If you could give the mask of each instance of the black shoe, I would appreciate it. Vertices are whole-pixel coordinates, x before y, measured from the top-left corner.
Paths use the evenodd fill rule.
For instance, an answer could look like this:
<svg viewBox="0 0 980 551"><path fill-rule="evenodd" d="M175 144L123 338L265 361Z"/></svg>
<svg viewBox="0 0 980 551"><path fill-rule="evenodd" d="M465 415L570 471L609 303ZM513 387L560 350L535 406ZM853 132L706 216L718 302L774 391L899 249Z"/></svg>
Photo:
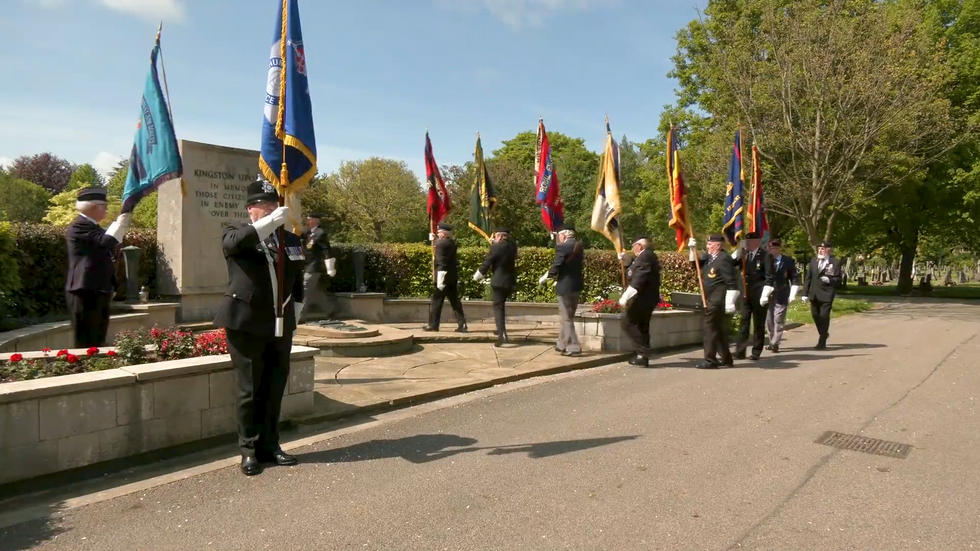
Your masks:
<svg viewBox="0 0 980 551"><path fill-rule="evenodd" d="M702 369L719 369L719 363L705 360L696 364L695 368Z"/></svg>
<svg viewBox="0 0 980 551"><path fill-rule="evenodd" d="M746 359L746 352L743 348L743 350L736 350L734 357L735 359L742 360Z"/></svg>
<svg viewBox="0 0 980 551"><path fill-rule="evenodd" d="M562 351L561 355L567 357L578 357L582 355L581 352Z"/></svg>
<svg viewBox="0 0 980 551"><path fill-rule="evenodd" d="M637 356L629 361L629 365L640 367L649 367L649 363L647 358L641 356Z"/></svg>
<svg viewBox="0 0 980 551"><path fill-rule="evenodd" d="M507 337L506 332L502 334L498 335L497 341L495 343L495 347L502 347L507 341Z"/></svg>
<svg viewBox="0 0 980 551"><path fill-rule="evenodd" d="M760 355L758 354L752 354L750 357L749 355L749 359L753 361L757 361L760 359Z"/></svg>
<svg viewBox="0 0 980 551"><path fill-rule="evenodd" d="M564 350L556 346L554 349L555 352L562 353L563 355L564 351Z"/></svg>
<svg viewBox="0 0 980 551"><path fill-rule="evenodd" d="M815 347L815 350L825 350L826 348L826 339L820 339Z"/></svg>
<svg viewBox="0 0 980 551"><path fill-rule="evenodd" d="M775 345L774 345L769 349L774 353L779 353L779 345L777 344Z"/></svg>
<svg viewBox="0 0 980 551"><path fill-rule="evenodd" d="M734 367L734 362L732 361L728 362L722 362L720 365L721 367L732 368Z"/></svg>
<svg viewBox="0 0 980 551"><path fill-rule="evenodd" d="M467 333L468 331L467 325L464 323L465 324L458 325L458 326L455 331L455 332L460 333Z"/></svg>
<svg viewBox="0 0 980 551"><path fill-rule="evenodd" d="M296 465L298 462L297 458L284 452L281 448L274 451L260 454L257 456L262 462L271 463L281 466L289 466Z"/></svg>
<svg viewBox="0 0 980 551"><path fill-rule="evenodd" d="M772 345L766 345L765 348L765 350L770 351L773 349Z"/></svg>
<svg viewBox="0 0 980 551"><path fill-rule="evenodd" d="M438 327L434 327L430 325L427 325L422 328L423 331L428 332L438 332Z"/></svg>
<svg viewBox="0 0 980 551"><path fill-rule="evenodd" d="M240 471L247 476L254 476L260 474L262 471L262 467L256 457L251 455L243 455L240 467Z"/></svg>

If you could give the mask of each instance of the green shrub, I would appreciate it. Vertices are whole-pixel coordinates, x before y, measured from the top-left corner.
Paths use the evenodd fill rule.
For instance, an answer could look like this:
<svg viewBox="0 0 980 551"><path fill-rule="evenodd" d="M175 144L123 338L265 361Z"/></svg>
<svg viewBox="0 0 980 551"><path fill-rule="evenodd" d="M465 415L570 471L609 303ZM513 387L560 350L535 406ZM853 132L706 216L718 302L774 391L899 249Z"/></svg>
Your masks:
<svg viewBox="0 0 980 551"><path fill-rule="evenodd" d="M16 251L16 243L11 224L6 222L0 222L0 319L6 319L14 315L16 311L16 300L20 293L22 284L15 257Z"/></svg>

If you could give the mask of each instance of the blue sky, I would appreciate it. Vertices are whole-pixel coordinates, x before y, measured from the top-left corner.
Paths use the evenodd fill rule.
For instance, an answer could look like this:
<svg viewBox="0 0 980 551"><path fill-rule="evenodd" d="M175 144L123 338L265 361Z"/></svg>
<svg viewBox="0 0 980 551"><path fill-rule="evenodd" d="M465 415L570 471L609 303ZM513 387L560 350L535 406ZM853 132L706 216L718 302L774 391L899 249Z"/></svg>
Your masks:
<svg viewBox="0 0 980 551"><path fill-rule="evenodd" d="M609 115L614 135L642 141L654 134L663 105L673 102L675 82L667 77L676 31L695 17L702 0L301 0L300 6L313 102L320 172L334 171L341 162L375 155L402 159L423 179L424 132L428 127L439 164L471 161L476 131L480 131L487 153L520 131L533 130L542 115L548 130L585 138L590 149L600 149L605 114ZM0 64L5 70L0 82L0 165L20 155L50 151L76 163L92 162L104 171L129 152L156 27L163 20L163 53L178 138L252 149L258 149L267 69L277 0L3 0L0 24Z"/></svg>

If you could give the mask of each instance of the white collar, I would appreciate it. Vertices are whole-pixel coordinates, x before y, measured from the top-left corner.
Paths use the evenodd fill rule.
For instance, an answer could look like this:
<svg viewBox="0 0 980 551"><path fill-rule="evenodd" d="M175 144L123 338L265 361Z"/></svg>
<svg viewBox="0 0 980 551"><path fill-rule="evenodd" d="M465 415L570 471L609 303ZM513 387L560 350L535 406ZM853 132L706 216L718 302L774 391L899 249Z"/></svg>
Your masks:
<svg viewBox="0 0 980 551"><path fill-rule="evenodd" d="M83 213L79 212L78 214L82 217L96 225L98 225L98 221L97 223L95 220Z"/></svg>

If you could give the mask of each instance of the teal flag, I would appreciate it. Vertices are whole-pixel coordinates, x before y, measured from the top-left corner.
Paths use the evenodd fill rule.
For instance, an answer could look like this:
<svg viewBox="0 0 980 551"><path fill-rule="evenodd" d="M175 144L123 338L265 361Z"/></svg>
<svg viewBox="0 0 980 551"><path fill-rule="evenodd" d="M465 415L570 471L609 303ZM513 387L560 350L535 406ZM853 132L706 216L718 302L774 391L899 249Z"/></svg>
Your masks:
<svg viewBox="0 0 980 551"><path fill-rule="evenodd" d="M157 72L157 60L160 50L160 33L158 32L155 45L151 53L151 64L142 99L141 110L129 163L128 172L122 198L123 203L122 212L127 213L132 211L141 199L151 193L164 183L182 177L183 169L170 112L162 92Z"/></svg>

